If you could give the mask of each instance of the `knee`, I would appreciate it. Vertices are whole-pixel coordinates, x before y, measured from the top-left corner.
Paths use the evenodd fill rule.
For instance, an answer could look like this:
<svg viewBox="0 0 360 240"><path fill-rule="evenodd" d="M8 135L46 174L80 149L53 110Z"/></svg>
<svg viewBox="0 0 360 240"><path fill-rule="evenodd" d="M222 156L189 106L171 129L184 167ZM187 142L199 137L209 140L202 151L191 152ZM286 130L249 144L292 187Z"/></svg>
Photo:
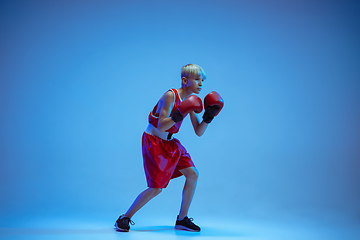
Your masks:
<svg viewBox="0 0 360 240"><path fill-rule="evenodd" d="M156 196L162 192L162 188L149 188L150 193L154 196Z"/></svg>
<svg viewBox="0 0 360 240"><path fill-rule="evenodd" d="M189 171L188 172L185 177L190 180L197 181L199 174L198 170L195 168L194 168Z"/></svg>

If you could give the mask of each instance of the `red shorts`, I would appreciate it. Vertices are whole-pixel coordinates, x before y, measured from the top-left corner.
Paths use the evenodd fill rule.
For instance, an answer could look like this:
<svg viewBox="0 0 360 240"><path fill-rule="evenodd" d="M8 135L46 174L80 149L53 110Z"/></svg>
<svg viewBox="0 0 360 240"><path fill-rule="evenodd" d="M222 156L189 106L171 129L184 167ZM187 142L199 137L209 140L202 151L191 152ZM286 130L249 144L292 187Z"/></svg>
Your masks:
<svg viewBox="0 0 360 240"><path fill-rule="evenodd" d="M171 179L179 177L183 175L179 170L186 168L195 166L191 159L190 155L186 150L181 144L179 140L175 138L169 141L156 137L144 132L142 139L142 148L144 168L148 187L155 188L166 188L168 184Z"/></svg>

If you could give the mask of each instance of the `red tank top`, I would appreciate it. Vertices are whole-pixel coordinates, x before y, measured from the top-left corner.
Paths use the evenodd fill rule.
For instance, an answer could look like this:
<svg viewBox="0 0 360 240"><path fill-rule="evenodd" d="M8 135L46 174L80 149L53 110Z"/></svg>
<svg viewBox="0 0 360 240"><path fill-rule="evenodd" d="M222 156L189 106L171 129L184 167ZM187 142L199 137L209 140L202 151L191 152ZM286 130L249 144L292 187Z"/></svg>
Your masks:
<svg viewBox="0 0 360 240"><path fill-rule="evenodd" d="M155 116L157 110L158 104L159 103L157 103L153 110L150 112L149 117L149 123L153 125L156 129L158 126L158 122L159 118ZM175 99L173 107L171 111L170 116L171 117L173 113L181 102L181 100L177 90L175 89L170 89L174 94L175 95ZM173 133L177 133L179 130L182 123L182 121L175 123L172 127L166 130L165 132Z"/></svg>

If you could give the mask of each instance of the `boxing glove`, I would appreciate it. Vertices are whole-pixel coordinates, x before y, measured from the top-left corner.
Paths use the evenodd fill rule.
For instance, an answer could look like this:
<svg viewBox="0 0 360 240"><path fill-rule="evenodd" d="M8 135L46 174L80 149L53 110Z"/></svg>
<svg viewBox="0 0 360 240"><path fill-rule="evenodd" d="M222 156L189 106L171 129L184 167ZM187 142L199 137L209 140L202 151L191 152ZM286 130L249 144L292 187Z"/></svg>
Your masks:
<svg viewBox="0 0 360 240"><path fill-rule="evenodd" d="M223 107L224 106L224 102L222 98L217 92L213 91L211 93L207 94L205 98L204 99L204 104L205 112L203 116L203 121L206 123L210 123L213 119L216 115L217 116Z"/></svg>
<svg viewBox="0 0 360 240"><path fill-rule="evenodd" d="M185 116L192 111L196 111L194 112L199 113L202 111L203 107L203 106L202 102L200 98L194 95L191 95L180 103L178 107L173 113L171 117L174 122L178 122L182 121Z"/></svg>

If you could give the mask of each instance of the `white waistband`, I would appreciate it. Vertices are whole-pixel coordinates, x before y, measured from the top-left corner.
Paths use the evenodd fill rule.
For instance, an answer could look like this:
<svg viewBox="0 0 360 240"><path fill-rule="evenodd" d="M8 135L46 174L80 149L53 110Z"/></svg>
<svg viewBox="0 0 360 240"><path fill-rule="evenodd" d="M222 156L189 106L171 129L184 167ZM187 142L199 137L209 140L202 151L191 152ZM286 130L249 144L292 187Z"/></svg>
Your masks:
<svg viewBox="0 0 360 240"><path fill-rule="evenodd" d="M149 122L148 126L145 131L146 133L160 138L164 140L165 140L169 141L173 139L172 135L170 139L168 139L168 137L169 133L167 132L161 132L151 124Z"/></svg>

